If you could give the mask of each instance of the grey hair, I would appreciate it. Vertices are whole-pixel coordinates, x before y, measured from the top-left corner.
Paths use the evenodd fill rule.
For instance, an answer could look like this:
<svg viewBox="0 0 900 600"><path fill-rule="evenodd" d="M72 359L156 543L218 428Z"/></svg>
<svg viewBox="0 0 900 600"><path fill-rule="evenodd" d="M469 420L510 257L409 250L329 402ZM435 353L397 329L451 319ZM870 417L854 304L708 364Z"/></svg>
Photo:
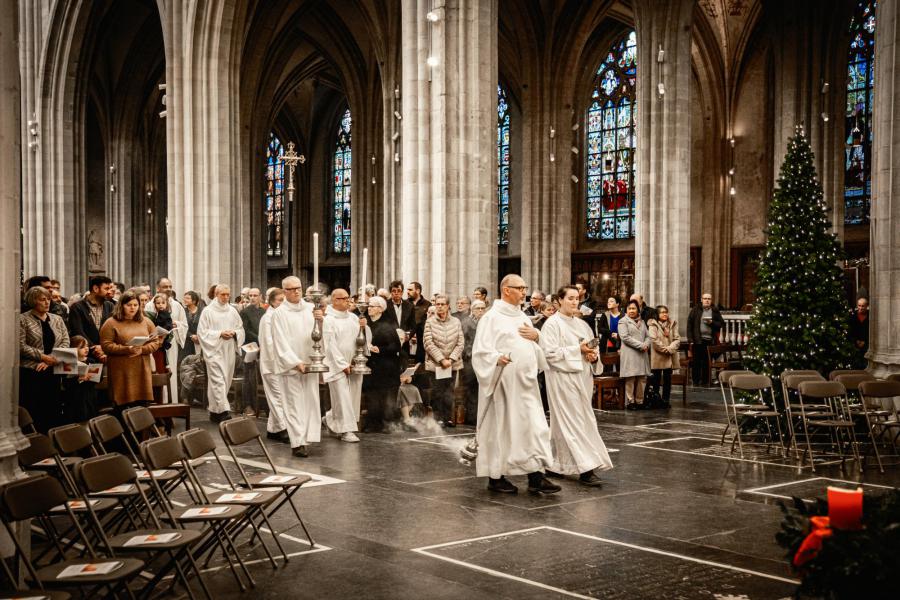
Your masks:
<svg viewBox="0 0 900 600"><path fill-rule="evenodd" d="M470 297L466 295L462 296L457 297L457 302L464 301L462 300L466 301L466 303L471 305L472 301Z"/></svg>
<svg viewBox="0 0 900 600"><path fill-rule="evenodd" d="M543 291L539 290L534 290L531 295L533 299L536 296L543 300L546 298L546 294Z"/></svg>
<svg viewBox="0 0 900 600"><path fill-rule="evenodd" d="M369 299L369 306L379 306L382 310L386 310L387 306L386 300L379 296L375 296Z"/></svg>
<svg viewBox="0 0 900 600"><path fill-rule="evenodd" d="M449 306L449 297L445 294L442 293L438 293L434 295L433 300L436 301L439 299L443 299Z"/></svg>
<svg viewBox="0 0 900 600"><path fill-rule="evenodd" d="M486 308L486 304L484 301L480 300L476 300L472 302L471 307L472 309L479 308Z"/></svg>
<svg viewBox="0 0 900 600"><path fill-rule="evenodd" d="M291 275L284 278L281 283L281 288L284 289L288 287L289 283L294 283L297 284L291 287L302 288L302 282L299 277Z"/></svg>
<svg viewBox="0 0 900 600"><path fill-rule="evenodd" d="M52 300L49 290L41 286L35 286L28 289L24 299L26 304L30 309L35 307L39 296L44 296Z"/></svg>
<svg viewBox="0 0 900 600"><path fill-rule="evenodd" d="M225 284L218 284L215 288L215 294L217 295L222 292L227 290L230 294L232 290L229 285Z"/></svg>

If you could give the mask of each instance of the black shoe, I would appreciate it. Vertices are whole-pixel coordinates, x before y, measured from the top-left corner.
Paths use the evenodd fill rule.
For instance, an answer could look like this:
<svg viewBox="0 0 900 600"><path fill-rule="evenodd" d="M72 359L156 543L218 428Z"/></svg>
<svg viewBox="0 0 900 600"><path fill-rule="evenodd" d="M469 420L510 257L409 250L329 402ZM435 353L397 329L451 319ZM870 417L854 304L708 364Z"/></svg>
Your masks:
<svg viewBox="0 0 900 600"><path fill-rule="evenodd" d="M502 476L498 479L489 478L488 486L488 490L492 492L510 494L515 494L518 492L518 488Z"/></svg>
<svg viewBox="0 0 900 600"><path fill-rule="evenodd" d="M633 411L638 410L638 405L634 403L629 403L625 406L626 410Z"/></svg>
<svg viewBox="0 0 900 600"><path fill-rule="evenodd" d="M600 478L592 471L588 471L588 472L581 474L579 478L579 484L590 487L602 487L602 482Z"/></svg>
<svg viewBox="0 0 900 600"><path fill-rule="evenodd" d="M536 495L547 495L559 492L562 488L555 484L545 477L542 476L539 481L532 481L530 477L529 479L528 493Z"/></svg>
<svg viewBox="0 0 900 600"><path fill-rule="evenodd" d="M646 410L650 409L650 408L649 404L645 403L637 403L635 407L635 410Z"/></svg>
<svg viewBox="0 0 900 600"><path fill-rule="evenodd" d="M306 444L291 449L292 451L292 456L298 457L305 458L309 456Z"/></svg>
<svg viewBox="0 0 900 600"><path fill-rule="evenodd" d="M278 441L283 441L287 434L286 429L278 432L267 432L267 439Z"/></svg>
<svg viewBox="0 0 900 600"><path fill-rule="evenodd" d="M210 422L218 424L224 421L230 420L232 418L228 410L221 413L217 413L209 412L209 416Z"/></svg>
<svg viewBox="0 0 900 600"><path fill-rule="evenodd" d="M549 470L545 470L544 474L548 477L555 478L564 478L565 476L559 473Z"/></svg>
<svg viewBox="0 0 900 600"><path fill-rule="evenodd" d="M663 402L660 407L661 408L665 410L671 409L671 405L670 402Z"/></svg>
<svg viewBox="0 0 900 600"><path fill-rule="evenodd" d="M455 428L456 425L455 424L452 420L447 420L444 425L448 428Z"/></svg>

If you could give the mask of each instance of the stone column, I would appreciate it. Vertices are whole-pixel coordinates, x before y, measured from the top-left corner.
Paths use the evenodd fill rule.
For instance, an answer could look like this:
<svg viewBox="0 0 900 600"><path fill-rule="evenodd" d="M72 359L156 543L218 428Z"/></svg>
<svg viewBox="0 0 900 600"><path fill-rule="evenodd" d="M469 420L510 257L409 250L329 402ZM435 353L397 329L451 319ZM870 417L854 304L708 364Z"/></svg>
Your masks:
<svg viewBox="0 0 900 600"><path fill-rule="evenodd" d="M422 0L402 0L402 135L400 217L400 273L405 281L419 280L427 293L440 290L453 295L470 292L476 285L492 286L497 274L496 155L497 18L498 0L435 0L430 9L438 20L431 22L426 17L430 4Z"/></svg>
<svg viewBox="0 0 900 600"><path fill-rule="evenodd" d="M691 198L690 194L691 106L691 24L694 0L634 0L638 64L637 101L637 164L635 264L635 289L650 304L666 303L681 323L686 323L689 304ZM663 62L657 61L660 48L664 50ZM664 86L664 93L660 93L659 83Z"/></svg>
<svg viewBox="0 0 900 600"><path fill-rule="evenodd" d="M900 9L897 2L881 2L876 9L875 64L875 76L873 118L874 135L873 150L874 158L872 175L873 185L870 229L871 249L870 278L870 349L868 355L870 366L877 377L900 371L900 324L897 319L900 309L900 121L895 116L900 110ZM893 194L898 193L896 202Z"/></svg>
<svg viewBox="0 0 900 600"><path fill-rule="evenodd" d="M200 5L172 0L162 0L160 4L166 55L166 105L168 274L179 290L206 290L213 282L239 286L250 277L250 253L259 250L250 247L248 212L239 208L247 199L240 196L239 139L239 101L238 78L240 50L238 39L242 25L236 21L236 3L211 3Z"/></svg>
<svg viewBox="0 0 900 600"><path fill-rule="evenodd" d="M6 342L0 346L0 485L14 479L17 471L16 451L28 446L17 425L18 391L18 323L20 248L20 187L21 183L20 106L21 101L17 36L18 12L14 3L8 9L0 12L0 293L4 299L0 304L0 334ZM4 534L4 541L0 548L0 555L9 556Z"/></svg>

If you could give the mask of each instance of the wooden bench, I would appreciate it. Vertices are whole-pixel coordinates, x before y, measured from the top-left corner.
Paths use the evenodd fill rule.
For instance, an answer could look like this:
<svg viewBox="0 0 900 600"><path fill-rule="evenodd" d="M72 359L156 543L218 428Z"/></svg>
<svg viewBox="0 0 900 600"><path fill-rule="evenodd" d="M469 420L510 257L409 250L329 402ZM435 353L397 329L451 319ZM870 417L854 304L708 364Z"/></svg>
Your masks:
<svg viewBox="0 0 900 600"><path fill-rule="evenodd" d="M191 409L189 404L175 403L163 403L163 389L170 391L171 387L171 373L167 372L165 373L153 373L151 377L153 389L154 403L150 404L148 408L153 416L162 423L167 435L171 435L174 428L174 418L182 418L185 420L185 431L190 430L190 413ZM171 397L171 393L166 397Z"/></svg>

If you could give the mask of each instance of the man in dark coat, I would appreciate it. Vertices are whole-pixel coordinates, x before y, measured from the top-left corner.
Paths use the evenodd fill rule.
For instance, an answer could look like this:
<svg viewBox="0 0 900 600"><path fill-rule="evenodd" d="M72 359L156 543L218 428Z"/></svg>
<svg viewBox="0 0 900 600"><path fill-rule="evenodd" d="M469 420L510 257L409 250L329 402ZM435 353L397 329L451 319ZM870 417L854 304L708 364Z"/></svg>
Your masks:
<svg viewBox="0 0 900 600"><path fill-rule="evenodd" d="M90 345L91 354L100 362L106 362L106 357L100 346L100 328L111 315L115 307L114 303L107 299L113 286L112 280L105 276L92 276L89 281L90 292L81 300L70 307L69 320L68 324L70 337L78 335L87 339Z"/></svg>
<svg viewBox="0 0 900 600"><path fill-rule="evenodd" d="M720 330L724 327L724 320L720 312L712 303L712 297L710 293L703 293L700 305L693 308L689 314L687 328L687 337L692 346L692 380L694 385L709 384L708 346L715 344Z"/></svg>
<svg viewBox="0 0 900 600"><path fill-rule="evenodd" d="M258 333L260 321L266 310L262 305L260 289L251 287L248 292L249 304L240 311L241 319L245 334L245 344L254 343L259 343ZM244 378L242 386L242 397L245 415L254 416L257 411L258 360L248 363L243 363L244 373Z"/></svg>
<svg viewBox="0 0 900 600"><path fill-rule="evenodd" d="M862 297L857 300L857 308L851 314L848 321L849 335L851 341L854 347L855 352L853 357L852 368L857 369L866 369L869 363L865 357L869 347L869 303L867 298Z"/></svg>

